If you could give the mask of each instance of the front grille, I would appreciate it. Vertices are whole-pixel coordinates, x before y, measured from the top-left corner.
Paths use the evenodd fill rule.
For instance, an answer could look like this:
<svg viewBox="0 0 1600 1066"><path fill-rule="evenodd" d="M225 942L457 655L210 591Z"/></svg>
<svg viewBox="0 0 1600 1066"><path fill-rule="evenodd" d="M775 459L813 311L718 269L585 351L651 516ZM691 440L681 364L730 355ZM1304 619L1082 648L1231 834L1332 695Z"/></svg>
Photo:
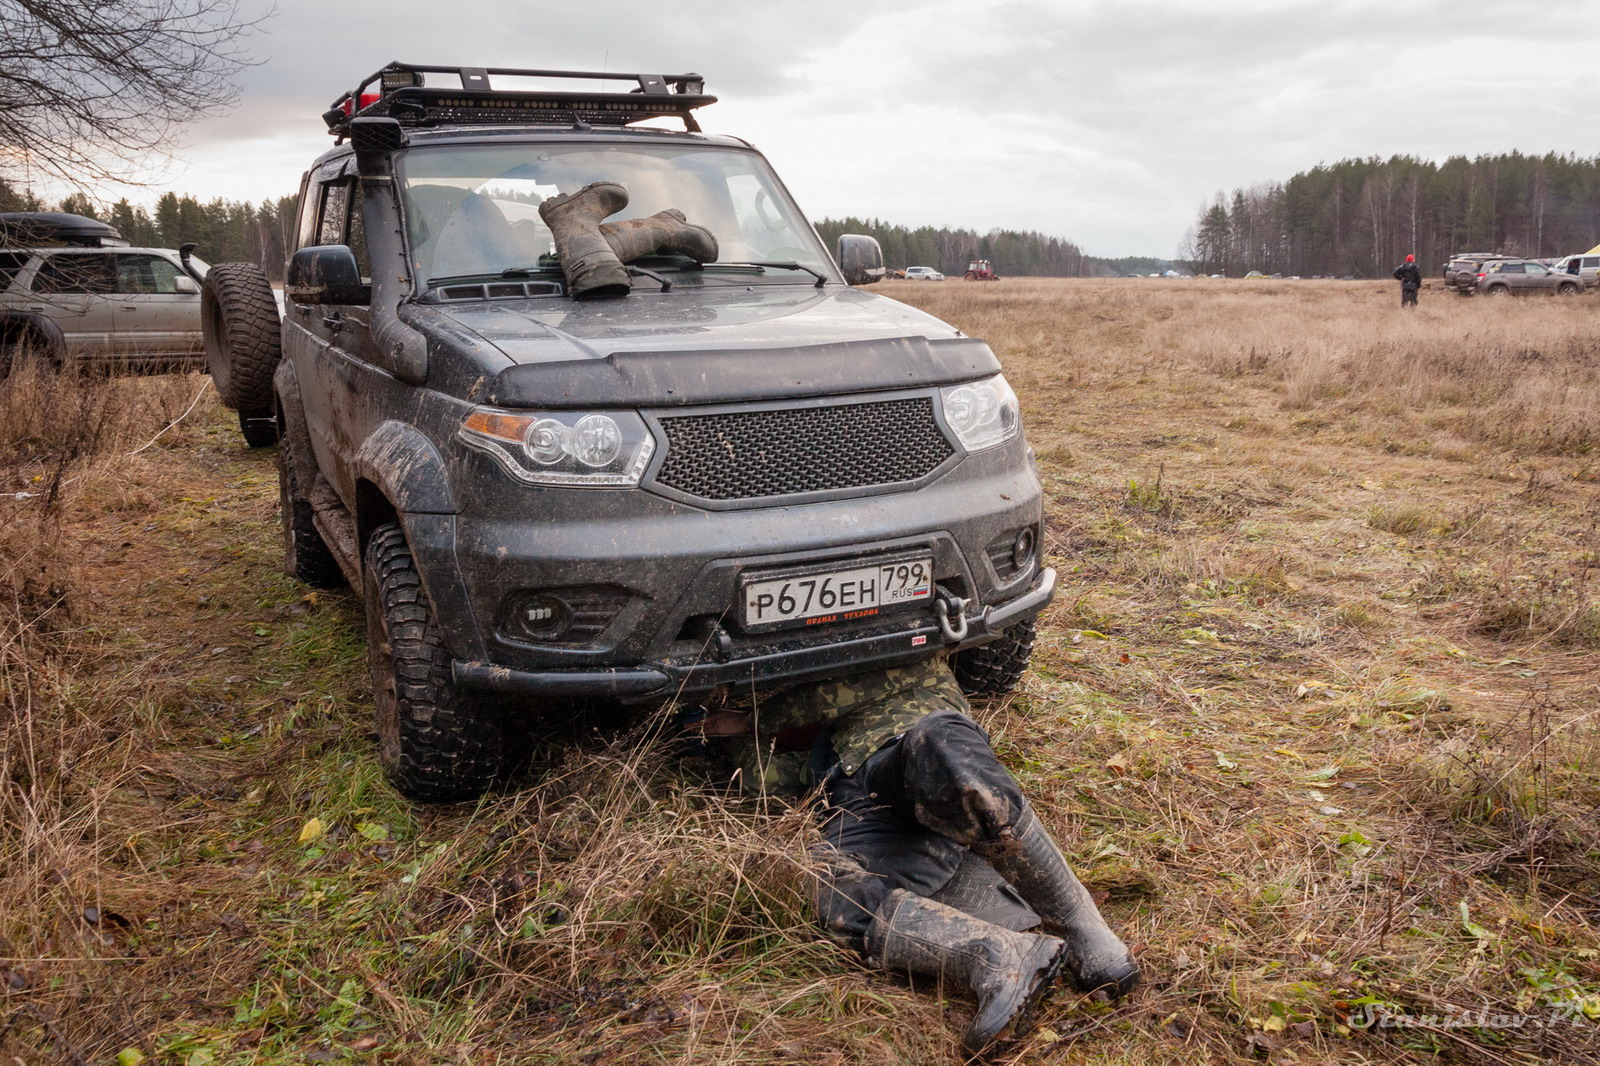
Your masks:
<svg viewBox="0 0 1600 1066"><path fill-rule="evenodd" d="M936 421L930 397L801 408L771 409L703 415L665 416L660 419L668 439L667 455L654 482L694 497L718 501L747 500L803 493L827 492L914 481L929 474L954 453Z"/></svg>

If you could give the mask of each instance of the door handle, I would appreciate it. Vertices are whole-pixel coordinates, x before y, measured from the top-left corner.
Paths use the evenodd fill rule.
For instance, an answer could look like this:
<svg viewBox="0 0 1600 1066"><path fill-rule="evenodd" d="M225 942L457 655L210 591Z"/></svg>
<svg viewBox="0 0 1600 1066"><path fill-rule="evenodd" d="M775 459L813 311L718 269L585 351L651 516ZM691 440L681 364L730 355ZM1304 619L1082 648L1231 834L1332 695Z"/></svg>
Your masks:
<svg viewBox="0 0 1600 1066"><path fill-rule="evenodd" d="M136 311L138 307L134 306L124 305L120 309L124 311Z"/></svg>
<svg viewBox="0 0 1600 1066"><path fill-rule="evenodd" d="M333 332L338 332L342 330L344 323L342 316L336 313L330 316L323 316L322 323Z"/></svg>

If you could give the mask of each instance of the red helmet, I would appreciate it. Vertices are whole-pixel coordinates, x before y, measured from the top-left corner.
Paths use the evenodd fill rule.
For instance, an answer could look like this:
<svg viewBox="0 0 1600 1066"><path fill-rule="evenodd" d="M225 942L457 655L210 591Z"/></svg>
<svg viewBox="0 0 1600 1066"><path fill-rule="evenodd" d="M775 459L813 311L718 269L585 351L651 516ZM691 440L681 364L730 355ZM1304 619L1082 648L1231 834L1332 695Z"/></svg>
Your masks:
<svg viewBox="0 0 1600 1066"><path fill-rule="evenodd" d="M1407 254L1405 261L1408 263L1414 262L1415 258L1413 254Z"/></svg>

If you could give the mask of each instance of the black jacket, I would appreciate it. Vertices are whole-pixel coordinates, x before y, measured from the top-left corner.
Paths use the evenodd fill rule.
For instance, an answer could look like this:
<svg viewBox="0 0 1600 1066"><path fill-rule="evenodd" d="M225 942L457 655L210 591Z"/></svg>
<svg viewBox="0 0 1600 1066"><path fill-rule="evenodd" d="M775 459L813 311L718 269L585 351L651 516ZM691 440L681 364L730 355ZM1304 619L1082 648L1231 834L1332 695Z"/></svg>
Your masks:
<svg viewBox="0 0 1600 1066"><path fill-rule="evenodd" d="M1421 285L1421 278L1420 271L1414 262L1408 262L1403 264L1394 271L1393 277L1402 282L1402 289L1419 289Z"/></svg>

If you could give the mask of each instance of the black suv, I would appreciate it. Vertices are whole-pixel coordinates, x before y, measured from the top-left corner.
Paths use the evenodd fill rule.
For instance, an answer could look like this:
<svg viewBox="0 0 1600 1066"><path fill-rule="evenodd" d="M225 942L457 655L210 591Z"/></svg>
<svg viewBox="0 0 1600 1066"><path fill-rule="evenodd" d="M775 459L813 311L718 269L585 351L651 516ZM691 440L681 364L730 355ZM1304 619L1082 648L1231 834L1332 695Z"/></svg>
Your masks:
<svg viewBox="0 0 1600 1066"><path fill-rule="evenodd" d="M397 787L413 798L448 801L478 794L503 767L505 733L518 719L593 697L652 704L733 687L762 689L950 652L969 691L1006 691L1026 669L1036 615L1052 597L1056 573L1041 564L1042 493L1014 397L989 346L916 309L851 287L883 276L881 252L869 237L841 237L837 264L759 152L741 138L702 135L692 111L711 102L699 77L540 72L392 64L340 99L325 117L340 143L305 174L274 383L287 566L303 580L364 590L382 762ZM627 190L621 221L671 209L714 234L721 255L703 263L673 253L634 259L626 296L575 300L539 206L599 181ZM506 86L552 78L630 81L629 93ZM251 379L275 349L234 352L236 379ZM683 120L683 132L632 125L664 116Z"/></svg>

